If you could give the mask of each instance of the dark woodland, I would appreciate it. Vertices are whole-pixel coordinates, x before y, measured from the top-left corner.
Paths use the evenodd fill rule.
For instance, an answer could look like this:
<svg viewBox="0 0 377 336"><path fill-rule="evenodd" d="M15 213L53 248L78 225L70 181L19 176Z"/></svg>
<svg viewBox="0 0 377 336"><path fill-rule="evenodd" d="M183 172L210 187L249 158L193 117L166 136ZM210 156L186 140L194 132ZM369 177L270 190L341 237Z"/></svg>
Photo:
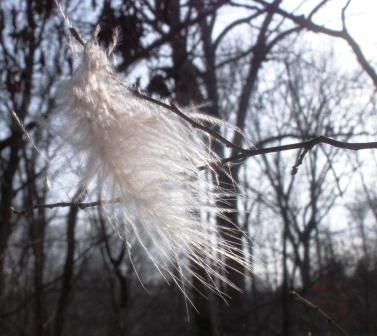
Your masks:
<svg viewBox="0 0 377 336"><path fill-rule="evenodd" d="M104 219L98 206L74 203L68 196L79 192L75 184L67 185L66 175L72 167L59 156L58 140L48 128L49 116L55 108L57 87L75 71L77 61L69 46L70 39L75 39L54 0L1 0L0 6L0 336L104 336L175 335L222 336L377 335L377 197L376 186L377 138L376 100L377 78L373 61L368 58L348 29L347 12L353 1L343 1L333 19L340 23L336 29L318 23L331 0L304 1L306 10L288 8L285 0L61 0L61 8L84 41L90 40L96 25L100 27L98 41L105 49L111 45L116 28L120 35L114 54L116 70L122 78L149 96L174 102L177 106L198 108L201 112L226 121L238 127L246 136L217 127L209 131L219 133L231 143L229 147L213 144L231 175L218 170L219 183L225 188L235 184L241 196L224 200L225 205L239 211L214 219L223 227L235 223L244 254L252 260L255 271L250 273L226 259L226 276L243 291L237 291L225 284L220 288L232 298L226 303L193 277L193 282L199 291L189 290L190 305L174 284L164 282L141 250L134 257L135 269L130 262L124 242ZM345 67L336 49L339 42L347 49L353 64ZM199 267L194 272L206 276Z"/></svg>

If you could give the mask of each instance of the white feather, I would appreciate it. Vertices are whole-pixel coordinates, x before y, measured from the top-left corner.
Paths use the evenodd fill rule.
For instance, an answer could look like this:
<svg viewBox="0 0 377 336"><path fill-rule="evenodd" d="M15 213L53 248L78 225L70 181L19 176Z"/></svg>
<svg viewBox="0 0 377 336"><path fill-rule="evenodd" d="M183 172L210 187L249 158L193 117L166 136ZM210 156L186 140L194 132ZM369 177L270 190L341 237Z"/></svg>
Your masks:
<svg viewBox="0 0 377 336"><path fill-rule="evenodd" d="M213 221L202 222L200 213L205 211L218 216L225 210L216 208L216 201L222 194L218 187L210 184L198 167L211 165L220 159L206 145L202 136L185 121L171 111L139 97L117 77L106 53L96 42L88 42L82 52L81 63L72 78L63 84L58 91L58 104L56 110L64 119L60 132L78 157L83 157L84 163L82 180L85 185L94 180L98 188L105 191L106 198L117 199L116 203L105 206L110 219L125 240L131 235L135 236L155 266L163 275L168 271L178 286L184 290L185 279L196 277L212 289L220 293L216 286L216 280L227 281L224 271L224 257L231 258L246 267L250 267L237 250L217 234L217 228ZM205 268L212 282L202 278L193 273L185 259ZM216 123L219 121L197 113L192 115L196 120L200 119ZM177 270L181 279L176 274Z"/></svg>

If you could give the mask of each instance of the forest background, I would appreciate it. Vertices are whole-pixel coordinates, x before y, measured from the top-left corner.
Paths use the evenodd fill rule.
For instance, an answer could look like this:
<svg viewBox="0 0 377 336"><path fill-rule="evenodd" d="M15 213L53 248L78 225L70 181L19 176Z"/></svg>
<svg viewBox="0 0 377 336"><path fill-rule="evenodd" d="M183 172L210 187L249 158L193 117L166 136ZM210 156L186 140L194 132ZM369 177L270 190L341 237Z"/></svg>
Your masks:
<svg viewBox="0 0 377 336"><path fill-rule="evenodd" d="M119 28L120 40L115 49L115 59L120 76L152 96L171 99L183 107L192 108L230 122L240 128L257 149L242 153L233 148L216 148L223 158L238 155L237 164L229 167L242 195L229 203L240 212L218 222L229 219L249 237L243 240L243 252L254 261L255 272L244 277L229 267L227 276L244 291L239 293L222 285L232 297L228 305L199 283L194 284L207 295L206 299L194 290L188 293L199 313L190 306L187 312L183 296L176 287L165 283L141 251L134 256L134 262L146 288L142 287L128 258L124 243L104 221L98 207L81 207L70 202L77 189L71 182L77 169L59 155L59 141L48 129L46 121L54 109L57 88L62 81L70 78L77 64L68 45L69 30L53 0L10 0L0 2L0 294L0 335L285 335L315 335L336 334L336 329L312 309L291 295L293 290L322 308L351 335L375 335L377 331L377 239L376 149L353 152L344 143L369 142L376 140L376 100L377 76L374 65L375 46L368 37L374 35L373 27L360 28L357 5L363 4L363 11L373 11L372 1L310 0L305 1L157 0L124 0L61 1L62 8L78 31L87 41L98 23L101 28L98 41L106 48L111 42L115 28ZM240 136L218 128L234 145L248 147ZM28 139L12 112L18 116L33 140ZM328 143L305 143L320 136ZM298 143L294 150L284 151L284 145ZM220 182L228 186L227 174L222 174ZM41 206L65 201L67 206Z"/></svg>

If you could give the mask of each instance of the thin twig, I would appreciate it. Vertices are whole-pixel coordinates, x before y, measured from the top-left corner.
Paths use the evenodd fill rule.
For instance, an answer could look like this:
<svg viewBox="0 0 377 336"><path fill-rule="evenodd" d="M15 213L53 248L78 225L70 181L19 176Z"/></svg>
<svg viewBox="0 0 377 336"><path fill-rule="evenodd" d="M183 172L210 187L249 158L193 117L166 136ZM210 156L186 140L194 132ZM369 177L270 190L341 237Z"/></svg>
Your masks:
<svg viewBox="0 0 377 336"><path fill-rule="evenodd" d="M336 329L344 336L350 336L335 320L326 313L317 305L316 305L296 292L291 290L290 295L294 296L295 298L309 307L318 312L318 314L322 316L326 321Z"/></svg>
<svg viewBox="0 0 377 336"><path fill-rule="evenodd" d="M85 42L79 33L74 27L70 27L69 30L72 36L83 46L85 46Z"/></svg>
<svg viewBox="0 0 377 336"><path fill-rule="evenodd" d="M303 152L299 154L295 164L292 168L292 172L296 173L299 166L302 162L306 154L316 145L323 143L328 144L334 147L351 150L377 149L377 142L352 143L339 141L324 136L320 136L307 141L259 149L244 150L245 153L238 154L221 160L218 164L220 165L232 162L239 162L244 160L249 157L271 153L297 149L303 149ZM84 209L104 204L111 204L120 202L119 198L109 200L100 200L86 203L82 202L74 203L76 202L60 202L48 204L37 204L27 209L19 209L11 208L12 212L16 214L27 216L31 214L34 209L46 208L50 209L60 207L68 207L74 205L78 206L80 209ZM197 168L201 170L209 168L207 165Z"/></svg>
<svg viewBox="0 0 377 336"><path fill-rule="evenodd" d="M328 137L322 136L317 137L307 141L294 143L290 144L257 149L244 150L244 153L237 154L227 158L222 159L220 163L225 164L231 162L240 162L246 159L246 158L271 153L280 152L297 149L308 148L310 149L317 145L322 143L330 145L334 147L351 150L377 149L377 142L372 142L352 143L340 141Z"/></svg>
<svg viewBox="0 0 377 336"><path fill-rule="evenodd" d="M245 149L233 143L222 136L218 133L211 129L199 123L192 119L183 112L178 106L171 102L170 104L165 103L147 95L141 92L138 88L128 87L131 92L136 96L140 98L160 106L171 111L176 114L191 125L193 128L197 128L211 136L213 138L225 145L226 147L234 149L241 153L247 154L251 149Z"/></svg>
<svg viewBox="0 0 377 336"><path fill-rule="evenodd" d="M309 151L312 148L310 147L304 147L302 151L298 153L298 156L296 162L293 166L291 170L291 174L292 176L297 174L299 166L303 163L303 160L305 156Z"/></svg>
<svg viewBox="0 0 377 336"><path fill-rule="evenodd" d="M347 8L348 8L351 2L351 0L348 0L346 4L343 8L341 13L342 23L343 31L347 33L348 33L346 25L346 16L345 16Z"/></svg>
<svg viewBox="0 0 377 336"><path fill-rule="evenodd" d="M115 198L117 199L107 200L99 200L91 202L77 202L79 203L71 202L59 202L47 204L36 204L26 209L17 209L13 207L11 207L11 211L16 214L24 216L28 216L32 214L33 210L40 209L44 209L63 208L67 207L76 206L81 209L87 209L85 208L95 207L100 205L111 204L120 202L120 198Z"/></svg>

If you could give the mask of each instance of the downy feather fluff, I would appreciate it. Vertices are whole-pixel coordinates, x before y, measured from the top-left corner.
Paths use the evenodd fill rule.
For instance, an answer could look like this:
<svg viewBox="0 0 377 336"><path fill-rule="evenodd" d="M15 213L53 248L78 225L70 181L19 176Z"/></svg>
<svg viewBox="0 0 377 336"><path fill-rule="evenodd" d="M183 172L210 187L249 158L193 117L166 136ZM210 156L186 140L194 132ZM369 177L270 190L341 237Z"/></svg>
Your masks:
<svg viewBox="0 0 377 336"><path fill-rule="evenodd" d="M117 200L104 206L108 218L122 238L129 242L131 236L135 238L158 270L165 278L167 273L184 292L186 283L191 284L190 279L196 278L221 295L217 285L218 281L226 281L224 258L230 258L246 267L250 267L236 249L217 234L218 227L210 220L204 220L200 213L207 212L207 218L223 214L224 210L216 207L216 200L222 196L222 190L198 167L209 166L220 159L208 146L208 139L173 112L138 96L116 75L107 53L94 41L86 43L82 51L80 64L71 79L62 84L58 91L58 103L56 109L61 125L59 132L74 152L83 162L81 183L85 185L93 184L102 191L102 198ZM193 272L190 263L203 267L209 276L206 280ZM214 119L197 113L187 115L199 122L219 122Z"/></svg>

